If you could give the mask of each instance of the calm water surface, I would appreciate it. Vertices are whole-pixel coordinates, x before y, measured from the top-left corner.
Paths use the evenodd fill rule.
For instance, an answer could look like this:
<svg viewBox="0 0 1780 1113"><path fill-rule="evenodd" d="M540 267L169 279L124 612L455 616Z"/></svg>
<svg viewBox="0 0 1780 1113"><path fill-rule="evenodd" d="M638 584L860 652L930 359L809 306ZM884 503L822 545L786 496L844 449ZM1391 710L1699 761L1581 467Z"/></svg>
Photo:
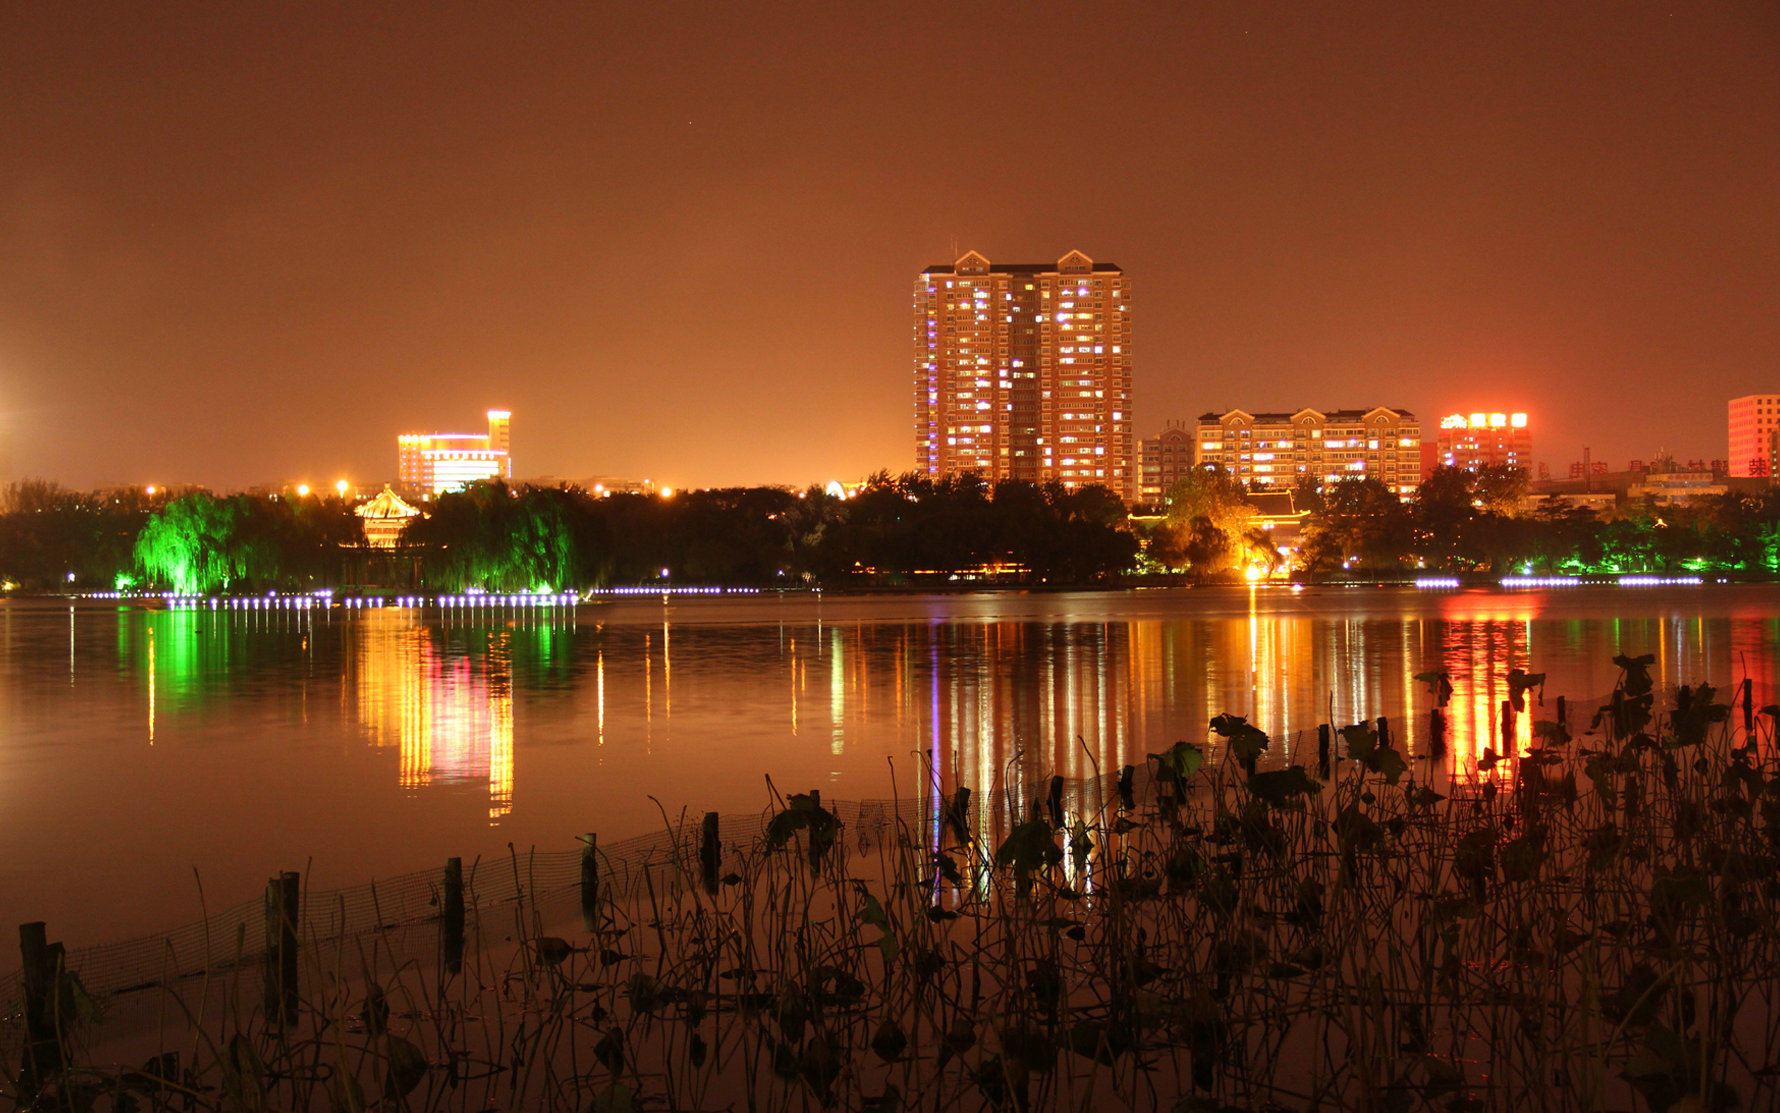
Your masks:
<svg viewBox="0 0 1780 1113"><path fill-rule="evenodd" d="M1413 673L1442 668L1452 675L1450 776L1490 744L1510 668L1548 673L1547 695L1592 701L1612 690L1615 652L1655 654L1664 684L1753 682L1757 705L1777 701L1773 661L1780 646L1780 588L1723 587L1431 593L1390 589L1240 589L924 597L638 599L585 605L574 611L472 618L431 609L360 612L174 612L92 604L0 603L0 923L43 918L71 947L155 931L197 918L200 888L213 908L254 897L278 869L304 869L321 889L530 847L568 849L582 830L617 839L659 826L663 812L754 811L768 803L767 776L782 789L858 799L920 792L930 763L950 782L1038 793L1044 777L1115 769L1182 739L1205 742L1211 715L1245 714L1273 735L1283 756L1313 744L1316 724L1391 715L1414 750L1430 698Z"/></svg>

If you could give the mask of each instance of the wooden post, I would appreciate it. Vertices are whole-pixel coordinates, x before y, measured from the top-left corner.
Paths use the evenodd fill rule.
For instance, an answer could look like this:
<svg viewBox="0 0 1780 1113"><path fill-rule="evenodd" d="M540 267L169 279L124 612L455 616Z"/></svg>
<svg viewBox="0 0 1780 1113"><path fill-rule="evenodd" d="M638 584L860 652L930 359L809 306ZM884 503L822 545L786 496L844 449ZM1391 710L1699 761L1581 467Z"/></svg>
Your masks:
<svg viewBox="0 0 1780 1113"><path fill-rule="evenodd" d="M717 812L706 812L702 824L700 857L702 880L707 893L713 896L717 894L719 886L719 871L721 856L719 841L719 816Z"/></svg>
<svg viewBox="0 0 1780 1113"><path fill-rule="evenodd" d="M581 836L583 847L580 867L580 892L582 916L586 930L591 931L597 929L597 909L599 881L597 855L597 838L595 833L587 833Z"/></svg>
<svg viewBox="0 0 1780 1113"><path fill-rule="evenodd" d="M959 844L968 844L971 840L970 821L970 800L973 792L969 787L959 786L948 804L944 805L944 819Z"/></svg>
<svg viewBox="0 0 1780 1113"><path fill-rule="evenodd" d="M1446 734L1446 723L1443 711L1437 707L1429 711L1430 758L1437 761L1443 759L1447 753Z"/></svg>
<svg viewBox="0 0 1780 1113"><path fill-rule="evenodd" d="M1501 702L1500 709L1500 727L1501 753L1505 758L1514 755L1515 712L1511 701L1506 699Z"/></svg>
<svg viewBox="0 0 1780 1113"><path fill-rule="evenodd" d="M292 1026L297 1020L298 985L297 930L300 896L300 874L286 871L268 881L265 905L265 1012L270 1023Z"/></svg>
<svg viewBox="0 0 1780 1113"><path fill-rule="evenodd" d="M1063 778L1055 775L1050 779L1047 801L1047 807L1052 827L1060 830L1064 825L1064 816L1062 804L1062 797L1064 785Z"/></svg>
<svg viewBox="0 0 1780 1113"><path fill-rule="evenodd" d="M1380 748L1390 748L1392 744L1388 716L1379 716L1376 720Z"/></svg>
<svg viewBox="0 0 1780 1113"><path fill-rule="evenodd" d="M444 967L447 973L453 975L461 973L465 930L465 907L462 862L460 857L450 857L444 867L441 924L441 942Z"/></svg>
<svg viewBox="0 0 1780 1113"><path fill-rule="evenodd" d="M1326 780L1330 777L1331 755L1331 737L1332 733L1330 725L1325 723L1318 726L1318 771L1321 778Z"/></svg>
<svg viewBox="0 0 1780 1113"><path fill-rule="evenodd" d="M826 841L818 836L813 825L807 835L807 859L812 872L819 870L826 856L828 845ZM822 812L820 790L812 788L808 794L814 809L818 813Z"/></svg>
<svg viewBox="0 0 1780 1113"><path fill-rule="evenodd" d="M1565 697L1561 695L1556 697L1555 705L1556 721L1558 726L1562 727L1566 726L1567 720L1567 710Z"/></svg>
<svg viewBox="0 0 1780 1113"><path fill-rule="evenodd" d="M1117 783L1117 790L1120 801L1121 808L1125 810L1131 810L1135 809L1134 794L1134 779L1135 769L1133 765L1127 764L1121 768Z"/></svg>
<svg viewBox="0 0 1780 1113"><path fill-rule="evenodd" d="M19 925L25 1012L26 1041L22 1058L21 1086L31 1091L61 1069L61 1043L56 1022L56 987L59 962L58 949L48 944L45 922L35 921Z"/></svg>

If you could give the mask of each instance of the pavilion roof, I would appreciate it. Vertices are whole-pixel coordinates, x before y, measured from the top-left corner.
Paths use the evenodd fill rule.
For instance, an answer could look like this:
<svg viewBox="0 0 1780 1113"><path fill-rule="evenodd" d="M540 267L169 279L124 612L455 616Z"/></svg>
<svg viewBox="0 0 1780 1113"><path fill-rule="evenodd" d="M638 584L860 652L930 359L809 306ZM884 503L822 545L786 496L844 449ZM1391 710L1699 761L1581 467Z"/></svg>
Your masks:
<svg viewBox="0 0 1780 1113"><path fill-rule="evenodd" d="M355 508L355 512L363 519L405 519L418 516L420 511L397 496L387 483L381 492L368 502Z"/></svg>

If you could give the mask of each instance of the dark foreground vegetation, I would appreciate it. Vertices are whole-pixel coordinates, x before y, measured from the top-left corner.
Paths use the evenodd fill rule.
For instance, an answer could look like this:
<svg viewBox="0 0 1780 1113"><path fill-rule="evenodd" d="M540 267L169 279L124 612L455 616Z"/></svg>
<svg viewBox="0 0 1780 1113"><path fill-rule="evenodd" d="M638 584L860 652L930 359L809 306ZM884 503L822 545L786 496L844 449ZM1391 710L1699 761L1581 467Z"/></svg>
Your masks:
<svg viewBox="0 0 1780 1113"><path fill-rule="evenodd" d="M25 593L136 589L237 593L375 587L509 591L597 588L648 584L860 588L989 583L1083 585L1165 574L1201 582L1241 579L1250 569L1297 576L1395 579L1430 573L1711 574L1768 579L1780 571L1780 493L1730 493L1682 506L1633 505L1602 515L1552 502L1527 510L1519 472L1439 469L1404 503L1374 478L1292 489L1298 514L1270 521L1256 511L1260 498L1220 471L1196 472L1176 485L1154 512L1132 515L1111 491L1009 481L990 485L971 475L943 480L880 474L844 500L818 489L740 488L681 492L671 497L491 483L429 501L397 551L368 550L351 503L330 494L107 491L80 493L33 481L12 486L0 517L0 582Z"/></svg>
<svg viewBox="0 0 1780 1113"><path fill-rule="evenodd" d="M14 1099L31 1109L1042 1110L1124 1108L1203 1113L1273 1110L1768 1110L1780 1103L1780 790L1771 707L1731 706L1703 687L1658 708L1646 658L1619 658L1624 674L1608 705L1574 723L1542 705L1539 676L1513 675L1508 728L1532 715L1536 747L1454 772L1446 755L1402 753L1382 724L1349 726L1286 756L1257 728L1229 715L1214 721L1219 748L1178 744L1133 771L1082 784L950 793L941 806L892 807L881 825L803 795L776 802L757 836L706 843L695 828L675 827L663 861L622 875L595 856L583 878L584 921L547 930L535 904L480 926L494 950L453 963L446 927L436 959L398 961L375 939L320 945L286 1000L237 971L214 986L160 992L152 1057L137 1071L96 1068L77 985L42 991L8 1042ZM1427 675L1433 711L1448 688Z"/></svg>

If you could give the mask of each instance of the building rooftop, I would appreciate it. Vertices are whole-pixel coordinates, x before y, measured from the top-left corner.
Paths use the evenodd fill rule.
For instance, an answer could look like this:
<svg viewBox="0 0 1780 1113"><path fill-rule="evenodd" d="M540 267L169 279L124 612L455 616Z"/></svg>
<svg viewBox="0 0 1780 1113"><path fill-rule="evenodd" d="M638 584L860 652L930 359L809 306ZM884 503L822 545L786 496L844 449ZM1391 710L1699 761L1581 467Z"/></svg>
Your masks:
<svg viewBox="0 0 1780 1113"><path fill-rule="evenodd" d="M1268 491L1251 491L1245 495L1245 499L1254 509L1257 516L1268 517L1287 517L1299 514L1292 493L1288 490L1270 490Z"/></svg>
<svg viewBox="0 0 1780 1113"><path fill-rule="evenodd" d="M1049 274L1058 273L1058 263L1054 261L1046 263L991 263L988 268L989 273L1040 274ZM958 273L954 264L930 266L922 271L922 275L946 275ZM1117 264L1105 263L1094 263L1091 270L1096 273L1120 272L1124 269Z"/></svg>
<svg viewBox="0 0 1780 1113"><path fill-rule="evenodd" d="M1414 417L1413 412L1403 408L1378 406L1366 409L1314 410L1303 410L1288 412L1254 412L1238 410L1205 413L1200 416L1199 421L1218 421L1232 413L1243 413L1258 422L1277 423L1287 422L1300 414L1308 412L1315 413L1327 421L1359 421L1377 410L1387 409L1405 417Z"/></svg>

